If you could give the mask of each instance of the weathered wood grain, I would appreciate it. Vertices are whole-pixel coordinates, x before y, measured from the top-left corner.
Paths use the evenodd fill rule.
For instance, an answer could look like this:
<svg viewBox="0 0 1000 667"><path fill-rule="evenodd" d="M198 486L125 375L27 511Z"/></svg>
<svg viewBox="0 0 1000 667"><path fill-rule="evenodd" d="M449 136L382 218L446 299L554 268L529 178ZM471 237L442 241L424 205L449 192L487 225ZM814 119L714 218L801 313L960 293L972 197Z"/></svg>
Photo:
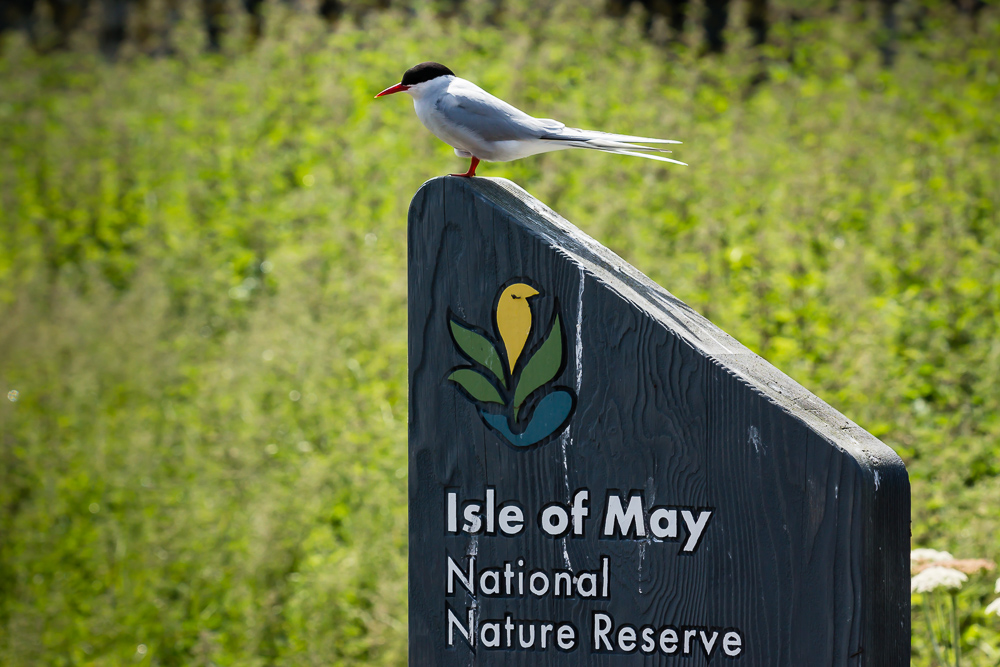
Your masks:
<svg viewBox="0 0 1000 667"><path fill-rule="evenodd" d="M880 442L516 186L500 179L439 178L426 183L412 201L409 220L409 354L410 664L416 667L454 665L634 665L734 663L749 665L906 665L909 659L909 484L901 459ZM538 330L558 307L566 339L566 366L554 381L578 396L566 429L550 442L528 448L513 447L485 425L472 402L447 380L450 370L466 363L449 336L448 313L493 335L493 305L500 288L518 278L541 288L532 313ZM611 561L610 599L496 598L459 591L446 596L446 556L456 559L475 553L479 569L525 558L527 569L594 570L604 555ZM608 612L619 623L738 629L744 639L739 657L728 658L717 643L712 656L594 652L588 643L594 610ZM607 490L641 491L646 503L714 511L697 551L680 555L682 541L598 538ZM472 649L461 640L447 648L447 609L461 617L473 607L477 624L509 614L518 619L572 621L581 643L573 651ZM445 528L445 490L481 500L488 484L501 500L516 499L525 510L527 529L517 537L451 534ZM592 491L586 536L554 538L540 532L534 514L550 501L568 503L581 487ZM544 331L533 331L525 349L536 345Z"/></svg>

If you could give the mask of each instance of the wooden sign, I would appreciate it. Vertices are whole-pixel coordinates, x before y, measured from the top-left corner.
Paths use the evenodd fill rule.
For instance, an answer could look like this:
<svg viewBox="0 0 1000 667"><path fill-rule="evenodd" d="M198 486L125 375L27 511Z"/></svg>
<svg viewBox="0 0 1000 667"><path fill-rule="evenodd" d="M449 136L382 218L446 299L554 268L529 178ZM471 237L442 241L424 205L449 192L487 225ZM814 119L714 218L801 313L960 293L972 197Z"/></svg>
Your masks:
<svg viewBox="0 0 1000 667"><path fill-rule="evenodd" d="M909 661L909 486L905 468L894 452L513 184L499 179L445 177L427 182L414 198L409 216L409 664L414 667L485 665L667 665L741 664L751 666L907 665Z"/></svg>

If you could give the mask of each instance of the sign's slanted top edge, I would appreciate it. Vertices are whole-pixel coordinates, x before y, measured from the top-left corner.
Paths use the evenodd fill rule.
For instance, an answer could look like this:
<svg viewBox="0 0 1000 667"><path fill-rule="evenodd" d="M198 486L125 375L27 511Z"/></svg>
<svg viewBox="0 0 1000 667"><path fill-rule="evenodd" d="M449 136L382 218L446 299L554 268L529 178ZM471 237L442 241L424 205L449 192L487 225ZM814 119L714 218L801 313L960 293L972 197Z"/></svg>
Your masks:
<svg viewBox="0 0 1000 667"><path fill-rule="evenodd" d="M472 178L438 177L424 183L414 198L414 204L431 189L463 188L522 222L529 231L557 247L596 279L649 314L694 349L731 373L767 399L807 425L838 448L848 453L866 470L897 468L905 476L905 468L899 456L889 447L724 331L644 274L514 183L502 178Z"/></svg>

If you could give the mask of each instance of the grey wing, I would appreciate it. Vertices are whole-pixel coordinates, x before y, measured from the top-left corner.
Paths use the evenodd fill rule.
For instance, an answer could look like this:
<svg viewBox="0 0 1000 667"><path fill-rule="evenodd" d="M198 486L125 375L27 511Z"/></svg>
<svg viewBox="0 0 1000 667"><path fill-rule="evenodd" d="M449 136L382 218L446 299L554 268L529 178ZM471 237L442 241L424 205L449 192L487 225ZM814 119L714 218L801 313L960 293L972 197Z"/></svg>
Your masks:
<svg viewBox="0 0 1000 667"><path fill-rule="evenodd" d="M447 93L441 96L436 105L438 111L451 122L470 130L483 139L491 142L532 140L565 127L562 123L549 119L537 119L473 85L469 84L461 87L451 86Z"/></svg>

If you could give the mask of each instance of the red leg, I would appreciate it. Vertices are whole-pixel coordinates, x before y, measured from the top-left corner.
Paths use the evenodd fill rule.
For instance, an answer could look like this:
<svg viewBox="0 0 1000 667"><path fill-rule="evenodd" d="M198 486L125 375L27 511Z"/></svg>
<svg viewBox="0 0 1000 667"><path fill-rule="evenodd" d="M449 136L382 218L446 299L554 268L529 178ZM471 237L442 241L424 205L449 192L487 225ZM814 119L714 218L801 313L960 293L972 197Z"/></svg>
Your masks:
<svg viewBox="0 0 1000 667"><path fill-rule="evenodd" d="M477 157L472 157L470 166L467 172L462 174L449 174L453 176L464 177L474 177L476 169L480 161Z"/></svg>

